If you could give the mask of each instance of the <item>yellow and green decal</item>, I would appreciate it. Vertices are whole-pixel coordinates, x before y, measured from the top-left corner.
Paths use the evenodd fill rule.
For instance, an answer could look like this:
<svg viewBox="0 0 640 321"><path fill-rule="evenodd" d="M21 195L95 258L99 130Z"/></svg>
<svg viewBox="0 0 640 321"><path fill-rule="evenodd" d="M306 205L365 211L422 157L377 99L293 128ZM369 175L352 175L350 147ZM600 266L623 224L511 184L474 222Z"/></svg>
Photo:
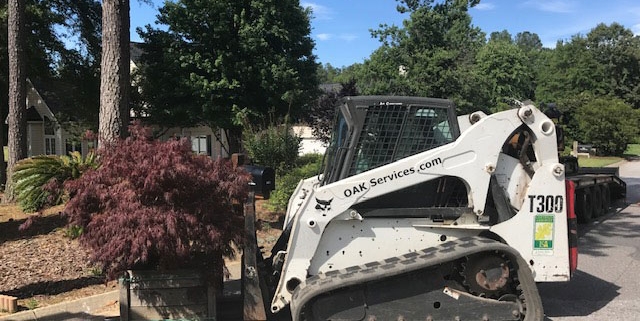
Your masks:
<svg viewBox="0 0 640 321"><path fill-rule="evenodd" d="M537 254L541 254L545 253L552 254L553 248L554 222L554 215L535 215L534 234L534 250Z"/></svg>

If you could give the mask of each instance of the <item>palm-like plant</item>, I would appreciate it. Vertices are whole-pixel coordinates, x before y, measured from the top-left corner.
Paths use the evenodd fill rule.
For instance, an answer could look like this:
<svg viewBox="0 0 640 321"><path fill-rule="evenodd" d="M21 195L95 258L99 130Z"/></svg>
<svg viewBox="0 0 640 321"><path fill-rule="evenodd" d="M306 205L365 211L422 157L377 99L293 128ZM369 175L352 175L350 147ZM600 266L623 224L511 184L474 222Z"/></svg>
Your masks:
<svg viewBox="0 0 640 321"><path fill-rule="evenodd" d="M65 194L63 188L64 182L71 179L78 179L86 170L98 168L98 163L95 154L89 153L84 159L81 154L77 152L73 152L68 156L36 156L19 161L14 168L14 173L12 177L17 200L23 210L27 212L31 212L38 211L47 206L56 205L62 203Z"/></svg>

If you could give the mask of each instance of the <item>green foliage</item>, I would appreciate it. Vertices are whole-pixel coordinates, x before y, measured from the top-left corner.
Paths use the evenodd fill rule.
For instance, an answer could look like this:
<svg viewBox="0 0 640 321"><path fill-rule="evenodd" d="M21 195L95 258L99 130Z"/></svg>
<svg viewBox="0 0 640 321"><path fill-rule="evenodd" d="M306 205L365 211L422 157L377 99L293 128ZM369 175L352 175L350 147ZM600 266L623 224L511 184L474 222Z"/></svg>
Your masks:
<svg viewBox="0 0 640 321"><path fill-rule="evenodd" d="M243 145L253 163L264 166L270 167L275 169L277 173L285 172L291 169L294 165L299 153L301 138L296 135L288 124L278 126L272 125L263 130L255 131L248 129L244 131Z"/></svg>
<svg viewBox="0 0 640 321"><path fill-rule="evenodd" d="M372 35L382 41L382 46L376 50L358 71L356 77L359 89L362 94L405 95L414 95L430 97L447 98L454 100L461 112L481 109L488 104L488 81L473 69L476 54L485 42L485 35L479 28L472 26L468 9L478 1L464 1L448 0L443 2L425 1L402 1L398 11L409 13L411 17L403 22L403 27L382 25L380 29L373 31Z"/></svg>
<svg viewBox="0 0 640 321"><path fill-rule="evenodd" d="M511 35L507 30L503 30L499 32L495 31L491 32L489 38L489 42L500 42L513 43L513 40Z"/></svg>
<svg viewBox="0 0 640 321"><path fill-rule="evenodd" d="M476 63L477 73L486 76L489 83L492 106L496 106L510 99L524 100L529 99L533 96L533 89L534 74L533 69L527 56L517 45L509 41L499 40L494 40L483 46L477 54ZM493 109L494 112L499 110Z"/></svg>
<svg viewBox="0 0 640 321"><path fill-rule="evenodd" d="M90 272L91 275L96 277L100 276L104 276L104 273L100 267L92 267L89 272Z"/></svg>
<svg viewBox="0 0 640 321"><path fill-rule="evenodd" d="M82 174L88 170L97 168L98 164L95 155L91 153L84 159L79 152L74 152L67 156L36 156L21 160L14 169L13 179L18 202L25 212L40 211L44 206L55 205L62 203L64 194L63 185L67 180L79 178Z"/></svg>
<svg viewBox="0 0 640 321"><path fill-rule="evenodd" d="M586 93L599 97L608 96L620 98L636 109L640 107L640 38L634 36L631 31L616 23L609 25L600 24L590 31L586 36L576 35L569 41L559 41L555 49L548 54L544 63L540 65L539 76L537 80L536 97L538 101L551 102L556 102Z"/></svg>
<svg viewBox="0 0 640 321"><path fill-rule="evenodd" d="M640 144L636 143L637 144L629 144L627 147L627 149L624 153L624 155L633 156L640 156ZM637 141L637 137L636 140L634 141Z"/></svg>
<svg viewBox="0 0 640 321"><path fill-rule="evenodd" d="M64 228L63 233L64 236L70 239L75 239L79 237L83 232L83 228L80 226L76 225L72 225Z"/></svg>
<svg viewBox="0 0 640 321"><path fill-rule="evenodd" d="M39 307L39 303L36 299L32 298L25 303L27 307L29 310L33 310Z"/></svg>
<svg viewBox="0 0 640 321"><path fill-rule="evenodd" d="M638 125L640 122L640 112L631 108L630 106L620 99L600 98L596 98L588 102L577 111L576 118L581 139L580 142L593 144L600 155L614 155L619 156L623 154L627 147L640 132Z"/></svg>
<svg viewBox="0 0 640 321"><path fill-rule="evenodd" d="M543 47L541 40L537 34L528 31L524 31L517 34L514 41L520 48L526 52L537 51L541 50Z"/></svg>
<svg viewBox="0 0 640 321"><path fill-rule="evenodd" d="M48 103L59 105L57 117L61 120L68 120L72 115L75 121L97 121L97 110L99 91L99 74L101 46L101 1L91 0L25 0L25 7L25 43L26 75L36 86ZM8 94L7 33L7 1L0 3L0 61L4 61L0 66L0 105L6 106ZM69 34L77 35L77 41L67 46L69 40L65 36ZM6 119L6 109L0 116Z"/></svg>
<svg viewBox="0 0 640 321"><path fill-rule="evenodd" d="M310 154L305 154L301 155L296 159L295 166L297 167L301 167L305 166L309 164L321 163L323 158L323 154L313 153L308 153Z"/></svg>
<svg viewBox="0 0 640 321"><path fill-rule="evenodd" d="M587 34L586 41L587 47L589 51L598 65L603 77L604 94L613 96L621 99L636 109L640 108L640 37L635 36L632 31L617 23L608 24L600 23Z"/></svg>
<svg viewBox="0 0 640 321"><path fill-rule="evenodd" d="M286 211L289 199L295 190L299 182L303 179L309 178L320 174L322 163L322 155L318 154L309 154L303 156L297 161L298 167L294 168L282 175L278 175L276 182L277 182L275 191L271 193L271 196L267 204L268 209L275 211L282 212Z"/></svg>
<svg viewBox="0 0 640 321"><path fill-rule="evenodd" d="M236 111L249 109L250 122L260 122L268 116L283 117L288 114L295 115L303 112L303 106L313 100L317 92L318 80L316 74L318 65L312 52L314 44L310 36L310 13L302 8L297 0L251 0L247 1L225 0L180 0L172 2L166 1L157 18L162 28L156 29L149 27L139 32L144 40L140 79L142 98L145 102L144 110L150 122L166 127L180 126L184 127L205 124L227 129L235 126Z"/></svg>

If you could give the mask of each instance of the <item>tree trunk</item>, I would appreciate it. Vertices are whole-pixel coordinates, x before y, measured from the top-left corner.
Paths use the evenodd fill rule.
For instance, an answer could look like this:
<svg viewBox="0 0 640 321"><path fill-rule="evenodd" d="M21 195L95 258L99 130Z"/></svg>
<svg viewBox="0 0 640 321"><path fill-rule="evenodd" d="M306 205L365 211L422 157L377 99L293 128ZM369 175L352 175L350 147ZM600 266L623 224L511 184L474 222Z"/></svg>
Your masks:
<svg viewBox="0 0 640 321"><path fill-rule="evenodd" d="M129 71L129 0L104 0L102 18L102 49L101 72L100 103L99 130L99 145L112 141L119 137L124 137L128 123Z"/></svg>
<svg viewBox="0 0 640 321"><path fill-rule="evenodd" d="M8 147L9 153L8 160L7 183L5 193L4 202L12 202L15 198L11 182L13 167L18 161L27 157L27 150L26 101L26 84L24 46L24 22L25 0L8 0L8 48L9 70L9 99L8 128Z"/></svg>
<svg viewBox="0 0 640 321"><path fill-rule="evenodd" d="M130 49L131 45L130 38L130 0L123 1L122 2L122 10L121 14L122 28L121 39L123 45L121 49L122 61L122 79L121 77L123 91L123 95L121 107L122 108L121 113L123 127L121 131L121 137L127 136L130 119L131 80L130 77Z"/></svg>
<svg viewBox="0 0 640 321"><path fill-rule="evenodd" d="M228 132L229 155L231 155L235 153L239 153L243 152L242 143L242 131L241 127L233 126L227 130Z"/></svg>

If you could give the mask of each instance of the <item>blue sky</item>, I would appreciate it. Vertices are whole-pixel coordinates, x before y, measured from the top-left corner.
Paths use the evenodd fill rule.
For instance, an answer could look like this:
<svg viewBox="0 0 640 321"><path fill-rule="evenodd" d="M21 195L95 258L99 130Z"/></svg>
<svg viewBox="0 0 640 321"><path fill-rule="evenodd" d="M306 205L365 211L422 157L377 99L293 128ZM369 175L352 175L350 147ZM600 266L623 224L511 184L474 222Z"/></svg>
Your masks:
<svg viewBox="0 0 640 321"><path fill-rule="evenodd" d="M472 24L481 28L487 35L494 31L508 30L514 37L518 32L527 31L537 33L546 47L554 48L557 40L566 40L577 34L586 34L599 23L617 22L632 30L636 35L640 35L640 1L634 0L482 0L479 5L471 9ZM301 0L301 5L313 8L312 37L316 44L315 53L320 63L329 63L335 67L340 67L363 62L379 45L378 39L371 38L369 29L377 29L381 23L401 25L403 20L408 18L408 14L399 14L396 10L397 1L391 0ZM134 28L154 23L157 10L162 4L163 0L152 0L153 5L144 4L137 1L131 1L131 37L133 41L141 41Z"/></svg>

